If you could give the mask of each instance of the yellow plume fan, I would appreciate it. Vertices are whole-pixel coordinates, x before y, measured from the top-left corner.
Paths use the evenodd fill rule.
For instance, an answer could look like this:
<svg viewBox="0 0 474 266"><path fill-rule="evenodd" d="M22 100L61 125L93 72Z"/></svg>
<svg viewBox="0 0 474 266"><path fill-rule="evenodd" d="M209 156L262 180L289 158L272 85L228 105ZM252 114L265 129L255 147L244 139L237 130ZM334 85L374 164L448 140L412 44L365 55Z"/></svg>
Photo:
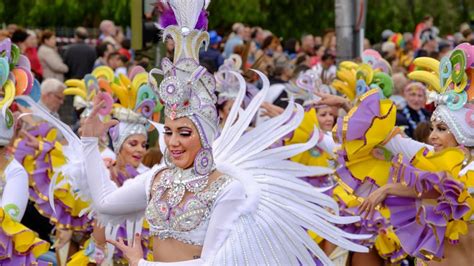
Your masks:
<svg viewBox="0 0 474 266"><path fill-rule="evenodd" d="M436 74L430 73L432 72L417 70L419 71L414 71L408 74L409 79L425 83L427 86L428 84L428 89L434 90L439 93L441 93L441 86L439 80L439 79Z"/></svg>
<svg viewBox="0 0 474 266"><path fill-rule="evenodd" d="M84 92L88 91L86 89L85 82L83 80L75 79L70 79L65 81L65 84L67 87L78 88L84 91Z"/></svg>
<svg viewBox="0 0 474 266"><path fill-rule="evenodd" d="M113 92L110 86L110 83L106 80L103 78L99 78L98 81L99 87L100 89L105 91L111 95L112 95Z"/></svg>
<svg viewBox="0 0 474 266"><path fill-rule="evenodd" d="M360 66L358 64L352 61L344 61L339 64L339 65L340 68L349 69L347 70L356 69Z"/></svg>
<svg viewBox="0 0 474 266"><path fill-rule="evenodd" d="M148 74L147 72L144 72L136 74L132 81L131 90L132 103L135 104L136 104L138 91L141 86L148 83Z"/></svg>
<svg viewBox="0 0 474 266"><path fill-rule="evenodd" d="M123 74L119 74L119 78L121 85L128 89L131 85L131 81L130 80L127 76Z"/></svg>
<svg viewBox="0 0 474 266"><path fill-rule="evenodd" d="M348 84L340 80L337 80L337 79L332 82L332 87L342 94L347 96L350 100L354 100L356 95L355 94L355 89L351 89Z"/></svg>
<svg viewBox="0 0 474 266"><path fill-rule="evenodd" d="M374 76L374 71L370 65L364 63L360 65L357 71L356 78L357 80L362 79L367 83L365 84L371 84Z"/></svg>
<svg viewBox="0 0 474 266"><path fill-rule="evenodd" d="M4 91L4 97L0 102L0 109L2 109L4 105L8 105L9 106L13 102L15 95L16 89L13 82L10 80L8 78L3 87Z"/></svg>
<svg viewBox="0 0 474 266"><path fill-rule="evenodd" d="M113 92L117 97L119 100L121 105L126 108L129 108L129 101L130 101L127 89L115 83L111 83L111 88Z"/></svg>
<svg viewBox="0 0 474 266"><path fill-rule="evenodd" d="M93 75L98 79L102 77L110 82L113 82L115 77L114 72L110 67L104 66L99 66L93 70L92 75Z"/></svg>
<svg viewBox="0 0 474 266"><path fill-rule="evenodd" d="M94 90L92 90L89 95L87 100L89 101L93 101L93 100L96 95L96 91Z"/></svg>
<svg viewBox="0 0 474 266"><path fill-rule="evenodd" d="M434 73L437 75L439 75L439 69L440 63L438 60L428 57L418 57L420 58L416 58L413 62L415 66L422 68L426 70Z"/></svg>
<svg viewBox="0 0 474 266"><path fill-rule="evenodd" d="M141 72L143 73L138 73L133 79L132 83L132 87L136 87L137 89L143 85L143 84L147 84L148 80L148 73L146 72Z"/></svg>
<svg viewBox="0 0 474 266"><path fill-rule="evenodd" d="M336 74L337 78L345 82L349 85L349 87L355 90L356 86L356 78L352 71L350 70L345 69L341 69L336 72Z"/></svg>
<svg viewBox="0 0 474 266"><path fill-rule="evenodd" d="M75 95L79 96L85 100L87 100L87 96L86 92L81 89L77 87L71 87L64 90L64 95Z"/></svg>

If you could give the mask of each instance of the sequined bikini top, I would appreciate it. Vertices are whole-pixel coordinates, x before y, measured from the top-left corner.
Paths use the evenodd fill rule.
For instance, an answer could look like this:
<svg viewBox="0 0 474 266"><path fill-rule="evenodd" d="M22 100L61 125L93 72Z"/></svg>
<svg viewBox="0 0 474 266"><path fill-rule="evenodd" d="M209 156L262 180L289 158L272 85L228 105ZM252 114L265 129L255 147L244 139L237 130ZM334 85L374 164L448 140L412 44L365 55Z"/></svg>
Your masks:
<svg viewBox="0 0 474 266"><path fill-rule="evenodd" d="M192 191L193 187L203 186L199 179L186 184L189 191L195 194L184 199L182 204L173 199L173 194L181 193L180 189L176 189L176 186L171 187L171 184L180 183L179 174L175 169L165 169L161 175L159 182L152 183L148 203L146 210L145 215L150 227L150 235L163 239L172 238L188 244L203 246L203 244L210 217L215 200L224 187L226 187L232 180L229 176L223 175L211 183L207 185L207 178L203 189L196 189L196 194ZM162 169L158 168L155 175Z"/></svg>

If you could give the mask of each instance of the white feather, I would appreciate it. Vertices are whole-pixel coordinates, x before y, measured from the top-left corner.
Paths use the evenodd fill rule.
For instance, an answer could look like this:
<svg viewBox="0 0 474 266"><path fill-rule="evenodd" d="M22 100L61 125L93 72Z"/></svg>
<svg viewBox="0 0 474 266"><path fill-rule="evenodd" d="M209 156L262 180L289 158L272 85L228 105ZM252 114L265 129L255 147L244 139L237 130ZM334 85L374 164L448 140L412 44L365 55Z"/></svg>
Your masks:
<svg viewBox="0 0 474 266"><path fill-rule="evenodd" d="M338 228L334 224L348 224L359 221L359 217L340 217L337 203L330 197L322 193L329 188L315 188L296 177L332 174L334 170L323 167L307 167L287 159L316 146L320 135L317 130L307 143L271 148L273 144L298 127L305 115L302 107L293 103L292 99L282 114L267 121L253 129L247 131L249 123L255 115L264 99L269 87L268 79L258 71L265 85L244 111L240 108L245 90L245 82L239 74L233 73L240 82L240 90L221 133L214 143L213 148L217 169L234 177L243 184L248 196L245 208L251 210L240 217L222 245L218 246L218 251L209 258L212 265L239 264L245 265L248 261L253 265L284 265L313 264L312 254L316 256L326 265L332 265L331 261L307 234L303 227L312 229L320 235L342 247L360 252L368 250L364 247L356 244L350 240L366 239L371 236L349 234Z"/></svg>

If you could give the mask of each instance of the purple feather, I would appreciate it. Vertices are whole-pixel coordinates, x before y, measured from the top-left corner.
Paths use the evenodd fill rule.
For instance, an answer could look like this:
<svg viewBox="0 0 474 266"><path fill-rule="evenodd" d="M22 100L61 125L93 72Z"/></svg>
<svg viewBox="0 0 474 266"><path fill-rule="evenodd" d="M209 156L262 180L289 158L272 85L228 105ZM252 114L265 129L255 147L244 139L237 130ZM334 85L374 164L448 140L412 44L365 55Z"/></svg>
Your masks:
<svg viewBox="0 0 474 266"><path fill-rule="evenodd" d="M196 24L195 29L202 30L207 30L208 22L208 15L207 11L203 9L200 14L198 20Z"/></svg>
<svg viewBox="0 0 474 266"><path fill-rule="evenodd" d="M159 24L162 30L169 26L178 24L174 13L172 9L170 8L164 8L163 11L160 16L159 20Z"/></svg>
<svg viewBox="0 0 474 266"><path fill-rule="evenodd" d="M159 25L161 29L164 29L169 26L174 25L178 25L175 14L171 8L163 8L163 10L160 16L159 21ZM202 10L198 18L198 20L196 24L195 29L202 30L207 30L208 22L208 14L206 10Z"/></svg>

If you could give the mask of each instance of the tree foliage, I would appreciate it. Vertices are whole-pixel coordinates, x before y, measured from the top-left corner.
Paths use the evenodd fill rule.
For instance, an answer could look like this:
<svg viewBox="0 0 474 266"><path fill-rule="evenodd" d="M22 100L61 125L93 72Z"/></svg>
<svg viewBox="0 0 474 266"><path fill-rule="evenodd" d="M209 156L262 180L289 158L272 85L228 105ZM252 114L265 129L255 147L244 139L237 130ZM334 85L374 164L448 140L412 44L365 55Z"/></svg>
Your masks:
<svg viewBox="0 0 474 266"><path fill-rule="evenodd" d="M2 0L0 4L0 22L9 23L14 23L30 27L74 27L78 26L93 27L97 27L102 19L110 19L121 25L125 26L130 24L130 0L102 0L98 1L94 0Z"/></svg>
<svg viewBox="0 0 474 266"><path fill-rule="evenodd" d="M238 21L253 25L259 25L270 30L279 36L288 37L298 37L305 33L322 34L326 29L335 27L334 0L241 0L235 1L213 0L209 8L210 16L210 27L224 31L229 29L233 23ZM0 5L0 22L7 23L15 23L32 27L75 27L80 25L88 27L97 27L102 19L110 19L123 26L130 25L130 0L1 0ZM470 0L368 0L366 35L373 40L378 40L381 32L385 29L391 29L397 32L413 31L417 23L428 13L435 18L435 24L439 26L442 34L456 32L461 22L474 21L474 3Z"/></svg>

